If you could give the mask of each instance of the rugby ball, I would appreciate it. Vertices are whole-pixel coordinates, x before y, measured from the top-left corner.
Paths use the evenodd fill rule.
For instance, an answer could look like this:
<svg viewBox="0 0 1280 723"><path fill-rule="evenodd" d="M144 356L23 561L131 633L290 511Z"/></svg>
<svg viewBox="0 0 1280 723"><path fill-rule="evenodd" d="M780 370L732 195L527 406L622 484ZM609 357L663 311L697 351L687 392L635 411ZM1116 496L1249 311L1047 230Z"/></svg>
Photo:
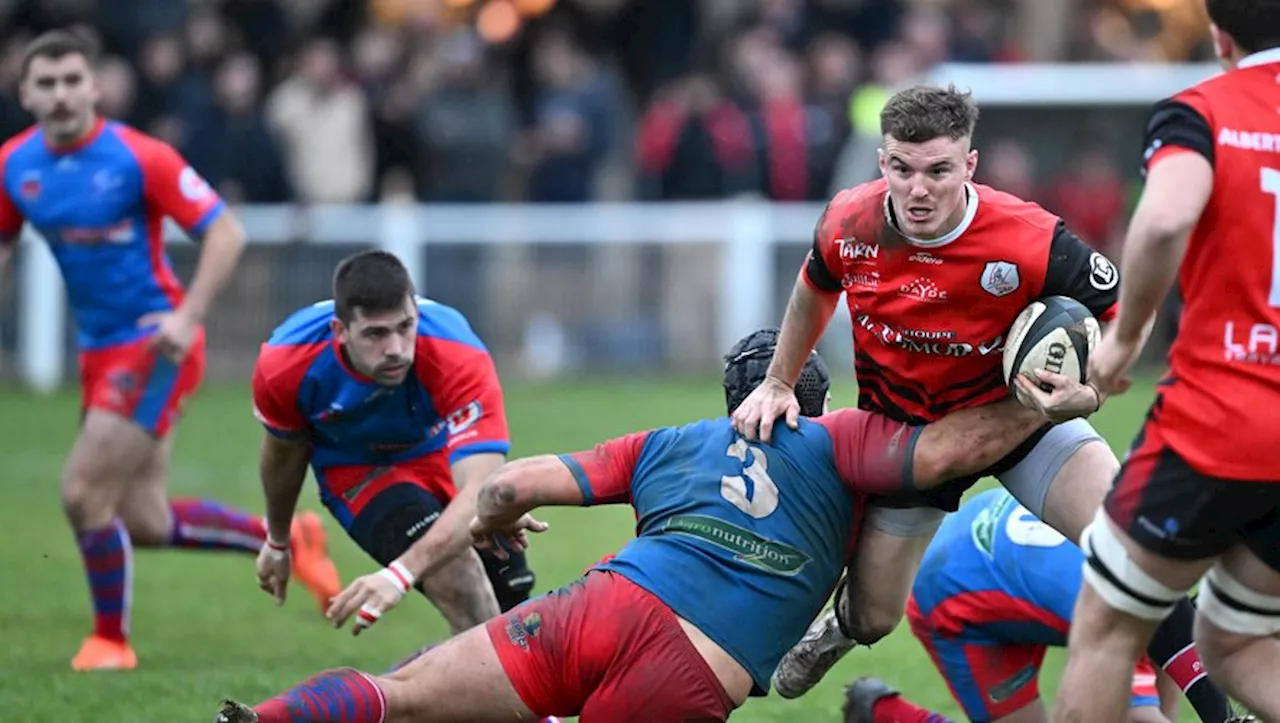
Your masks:
<svg viewBox="0 0 1280 723"><path fill-rule="evenodd" d="M1031 375L1034 369L1040 368L1066 376L1083 383L1087 373L1089 356L1100 341L1100 327L1098 321L1086 307L1072 298L1061 296L1050 296L1032 302L1015 319L1009 331L1003 354L1003 367L1004 381L1014 393L1018 393L1014 380L1017 374Z"/></svg>

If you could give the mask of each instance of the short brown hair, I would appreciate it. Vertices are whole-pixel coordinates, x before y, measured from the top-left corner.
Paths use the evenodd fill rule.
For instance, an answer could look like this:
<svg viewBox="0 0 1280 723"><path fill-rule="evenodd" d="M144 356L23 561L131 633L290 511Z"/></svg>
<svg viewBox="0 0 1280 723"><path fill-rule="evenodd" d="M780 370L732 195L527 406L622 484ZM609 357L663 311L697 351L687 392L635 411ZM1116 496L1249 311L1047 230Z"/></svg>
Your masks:
<svg viewBox="0 0 1280 723"><path fill-rule="evenodd" d="M335 315L345 324L350 324L354 319L357 308L366 314L378 314L396 311L402 308L407 296L415 294L414 286L408 271L399 258L388 252L380 250L368 250L349 256L341 261L336 268L333 281L333 295L335 306Z"/></svg>
<svg viewBox="0 0 1280 723"><path fill-rule="evenodd" d="M921 143L945 136L953 140L972 136L978 119L979 111L969 92L961 93L953 85L946 88L918 85L898 92L888 100L880 114L881 133L902 142Z"/></svg>
<svg viewBox="0 0 1280 723"><path fill-rule="evenodd" d="M1206 7L1209 17L1217 27L1231 37L1244 53L1249 54L1280 47L1280 0L1207 0Z"/></svg>
<svg viewBox="0 0 1280 723"><path fill-rule="evenodd" d="M55 60L70 55L81 55L92 65L95 60L96 50L90 41L69 30L57 29L41 34L28 43L22 57L21 76L25 80L33 59L44 58Z"/></svg>

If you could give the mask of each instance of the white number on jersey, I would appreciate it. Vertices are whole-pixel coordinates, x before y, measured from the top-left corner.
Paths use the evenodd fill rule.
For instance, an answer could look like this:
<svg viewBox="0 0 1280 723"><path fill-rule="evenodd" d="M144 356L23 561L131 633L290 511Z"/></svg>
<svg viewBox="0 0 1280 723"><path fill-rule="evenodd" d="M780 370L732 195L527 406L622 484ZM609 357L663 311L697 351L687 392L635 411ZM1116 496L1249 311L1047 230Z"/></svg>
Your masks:
<svg viewBox="0 0 1280 723"><path fill-rule="evenodd" d="M721 477L721 493L724 498L740 510L750 516L757 519L766 517L775 511L779 502L779 490L769 475L767 469L767 457L760 447L748 444L745 439L739 438L727 449L726 454L742 462L741 474ZM749 498L745 477L753 482L753 489ZM748 452L751 456L751 463L747 464Z"/></svg>
<svg viewBox="0 0 1280 723"><path fill-rule="evenodd" d="M1036 517L1020 504L1009 515L1006 525L1006 534L1009 540L1017 545L1032 547L1055 547L1064 543L1068 540L1059 532Z"/></svg>
<svg viewBox="0 0 1280 723"><path fill-rule="evenodd" d="M1280 308L1280 170L1264 167L1261 171L1261 187L1264 192L1273 196L1275 200L1275 207L1273 221L1273 229L1272 248L1273 254L1271 283L1269 293L1269 306L1273 308Z"/></svg>

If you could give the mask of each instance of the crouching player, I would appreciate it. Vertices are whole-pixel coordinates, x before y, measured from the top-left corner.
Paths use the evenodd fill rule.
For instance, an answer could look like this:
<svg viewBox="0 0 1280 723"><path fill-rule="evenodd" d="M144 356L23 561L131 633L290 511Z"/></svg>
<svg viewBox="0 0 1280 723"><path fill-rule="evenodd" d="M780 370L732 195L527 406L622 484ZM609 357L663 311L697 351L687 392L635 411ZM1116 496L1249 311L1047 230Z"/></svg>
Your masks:
<svg viewBox="0 0 1280 723"><path fill-rule="evenodd" d="M722 721L751 695L765 695L774 667L824 604L852 556L867 493L928 487L984 468L1024 440L1043 418L1011 400L955 413L928 426L914 427L871 413L847 408L826 416L827 375L815 353L805 364L796 387L803 416L796 429L779 429L769 445L746 442L725 417L629 435L577 454L533 457L508 464L481 486L465 489L414 551L420 574L474 541L484 545L506 537L522 548L523 531L546 529L526 514L537 507L630 503L637 512L639 534L614 557L567 586L538 598L434 648L395 672L377 678L349 669L327 671L254 708L227 701L216 720L225 723L456 721L527 721L549 715L580 715L583 723L639 721ZM748 336L731 351L723 380L730 412L764 379L778 336L771 330ZM1054 402L1091 412L1097 404L1092 392L1060 378ZM348 589L334 603L339 623L362 607L380 615L386 612Z"/></svg>
<svg viewBox="0 0 1280 723"><path fill-rule="evenodd" d="M1029 723L1049 720L1039 693L1037 679L1047 646L1065 647L1074 603L1082 582L1084 554L1064 536L1035 517L1007 491L998 489L980 493L946 518L925 553L906 608L911 630L927 651L969 720ZM1201 720L1212 723L1232 721L1227 697L1207 679L1192 640L1194 611L1178 609L1170 622L1181 650L1164 665L1164 671L1194 705ZM908 702L878 678L862 678L847 691L846 723L942 723L948 719ZM1178 702L1172 691L1163 699L1157 695L1155 669L1145 657L1135 670L1129 720L1133 723L1162 723L1175 717Z"/></svg>
<svg viewBox="0 0 1280 723"><path fill-rule="evenodd" d="M409 274L398 258L380 250L348 256L335 270L332 299L298 311L277 328L261 350L253 380L255 413L266 429L259 468L266 498L269 538L258 559L259 584L282 602L290 570L285 542L308 465L313 468L324 504L356 543L380 564L389 565L432 527L458 490L477 485L502 465L509 447L502 392L490 355L463 317L455 309L415 297ZM500 561L495 555L466 551L431 577L419 577L415 586L437 606L455 633L470 628L527 599L535 579L520 553Z"/></svg>

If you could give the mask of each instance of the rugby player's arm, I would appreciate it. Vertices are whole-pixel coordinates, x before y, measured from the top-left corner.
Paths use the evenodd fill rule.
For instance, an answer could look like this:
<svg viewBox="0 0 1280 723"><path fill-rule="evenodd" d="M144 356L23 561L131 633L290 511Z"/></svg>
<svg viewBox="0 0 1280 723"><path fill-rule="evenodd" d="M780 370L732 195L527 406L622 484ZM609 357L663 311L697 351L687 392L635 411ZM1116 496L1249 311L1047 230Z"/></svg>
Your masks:
<svg viewBox="0 0 1280 723"><path fill-rule="evenodd" d="M1040 412L1024 406L1011 397L985 406L957 411L928 425L913 425L893 420L883 415L856 409L843 409L818 418L817 422L827 428L834 445L834 453L838 474L855 490L861 493L888 497L929 489L955 478L978 474L1009 454L1048 420Z"/></svg>
<svg viewBox="0 0 1280 723"><path fill-rule="evenodd" d="M290 539L290 528L312 455L312 447L305 438L284 438L269 430L264 436L260 452L259 471L265 502L268 533L268 539L279 545L287 544Z"/></svg>
<svg viewBox="0 0 1280 723"><path fill-rule="evenodd" d="M175 220L192 238L200 241L201 249L194 276L178 312L197 323L203 322L213 302L234 272L245 243L245 232L238 220L216 193L172 147L155 139L131 137L144 171L144 195L149 205Z"/></svg>
<svg viewBox="0 0 1280 723"><path fill-rule="evenodd" d="M1214 143L1212 130L1202 114L1187 103L1171 99L1155 105L1147 126L1145 162L1146 182L1128 229L1123 248L1121 266L1125 281L1121 289L1114 333L1120 341L1141 345L1150 330L1156 311L1171 290L1186 252L1188 238L1198 222L1212 194L1214 182Z"/></svg>
<svg viewBox="0 0 1280 723"><path fill-rule="evenodd" d="M470 527L473 519L478 519L491 529L500 529L512 525L528 512L543 506L575 506L629 501L630 495L630 477L644 439L645 434L634 434L604 443L589 451L568 455L542 455L512 461L503 465L483 483L468 486L448 505L435 525L398 560L418 579L434 573L440 566L472 544Z"/></svg>
<svg viewBox="0 0 1280 723"><path fill-rule="evenodd" d="M838 247L838 241L828 238L827 221L831 206L827 206L815 227L813 245L797 278L786 307L776 347L767 374L790 386L794 386L810 354L830 323L843 290L840 280L831 270L833 261L838 260L838 253L830 250Z"/></svg>
<svg viewBox="0 0 1280 723"><path fill-rule="evenodd" d="M295 368L280 361L289 351L285 348L265 346L255 366L252 385L254 415L265 429L259 460L259 475L264 495L269 539L278 544L288 544L293 516L313 452L304 418L296 404L298 383Z"/></svg>
<svg viewBox="0 0 1280 723"><path fill-rule="evenodd" d="M16 247L24 220L23 216L3 187L2 176L0 176L0 278L2 278Z"/></svg>

